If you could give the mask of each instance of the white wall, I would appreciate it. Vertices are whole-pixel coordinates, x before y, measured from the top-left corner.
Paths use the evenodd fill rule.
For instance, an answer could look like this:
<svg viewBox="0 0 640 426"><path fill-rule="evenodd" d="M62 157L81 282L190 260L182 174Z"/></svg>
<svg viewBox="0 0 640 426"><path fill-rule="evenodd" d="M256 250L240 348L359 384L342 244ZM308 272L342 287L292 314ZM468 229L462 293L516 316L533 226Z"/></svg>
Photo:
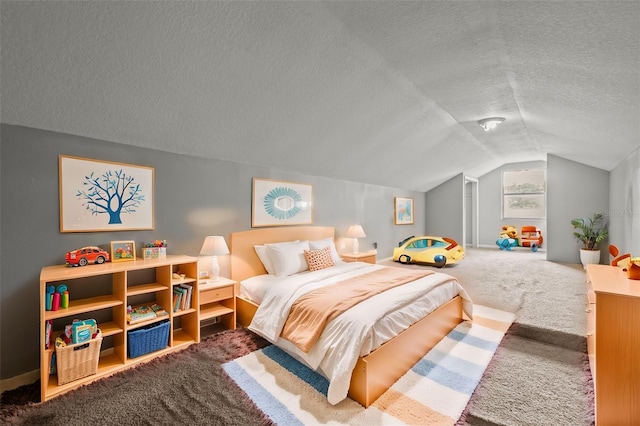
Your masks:
<svg viewBox="0 0 640 426"><path fill-rule="evenodd" d="M425 223L426 235L441 236L452 238L458 242L458 244L463 244L464 202L465 180L462 173L450 179L428 192L425 197L426 210L425 213Z"/></svg>
<svg viewBox="0 0 640 426"><path fill-rule="evenodd" d="M503 219L502 210L502 175L504 171L540 169L547 169L547 164L543 161L536 161L532 162L526 162L506 164L484 175L479 178L479 244L482 246L491 246L496 247L495 243L498 238L503 225L511 225L516 227L519 231L522 226L527 225L535 226L541 230L544 239L543 248L548 244L547 224L545 219Z"/></svg>
<svg viewBox="0 0 640 426"><path fill-rule="evenodd" d="M550 242L547 246L547 260L561 262L580 263L579 246L573 234L573 228L570 223L572 219L591 216L595 213L605 213L609 206L609 172L549 154L547 158L547 226ZM600 245L601 251L601 263L608 263L608 245L606 241Z"/></svg>
<svg viewBox="0 0 640 426"><path fill-rule="evenodd" d="M631 253L633 257L640 257L640 148L632 153L612 170L610 176L610 196L609 209L605 212L609 219L609 241L618 247L622 253Z"/></svg>

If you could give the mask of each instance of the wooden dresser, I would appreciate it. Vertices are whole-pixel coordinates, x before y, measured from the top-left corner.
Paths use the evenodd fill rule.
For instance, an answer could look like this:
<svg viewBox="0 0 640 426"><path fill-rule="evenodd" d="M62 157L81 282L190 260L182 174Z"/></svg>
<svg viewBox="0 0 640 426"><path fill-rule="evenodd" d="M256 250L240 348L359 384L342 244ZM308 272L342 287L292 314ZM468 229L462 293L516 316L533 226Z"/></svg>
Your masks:
<svg viewBox="0 0 640 426"><path fill-rule="evenodd" d="M588 322L587 341L591 368L594 379L595 397L596 425L625 425L640 424L640 280L630 280L621 268L604 265L587 265Z"/></svg>

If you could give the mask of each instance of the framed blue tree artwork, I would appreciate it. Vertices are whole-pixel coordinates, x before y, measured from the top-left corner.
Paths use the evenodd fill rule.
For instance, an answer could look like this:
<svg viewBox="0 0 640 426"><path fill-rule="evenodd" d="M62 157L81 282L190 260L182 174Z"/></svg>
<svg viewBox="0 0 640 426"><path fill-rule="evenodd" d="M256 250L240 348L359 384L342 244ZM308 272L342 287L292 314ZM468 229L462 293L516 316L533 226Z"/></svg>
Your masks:
<svg viewBox="0 0 640 426"><path fill-rule="evenodd" d="M253 178L252 217L252 227L276 226L309 224L313 223L312 217L313 189L312 185L265 179Z"/></svg>
<svg viewBox="0 0 640 426"><path fill-rule="evenodd" d="M154 169L150 167L69 156L59 155L59 164L60 232L87 232L137 230L154 230Z"/></svg>

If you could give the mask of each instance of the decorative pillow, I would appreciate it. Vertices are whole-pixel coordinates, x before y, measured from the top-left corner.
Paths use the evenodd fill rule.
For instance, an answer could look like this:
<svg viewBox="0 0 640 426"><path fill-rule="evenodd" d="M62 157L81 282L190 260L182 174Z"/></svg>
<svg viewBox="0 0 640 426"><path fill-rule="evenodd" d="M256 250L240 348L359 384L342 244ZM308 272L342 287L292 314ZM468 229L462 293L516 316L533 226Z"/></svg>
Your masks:
<svg viewBox="0 0 640 426"><path fill-rule="evenodd" d="M298 241L300 242L280 243L267 245L267 251L271 260L272 261L276 276L287 276L308 270L308 266L304 255L304 251L309 249L308 241Z"/></svg>
<svg viewBox="0 0 640 426"><path fill-rule="evenodd" d="M344 263L340 257L335 247L333 239L329 237L321 240L309 241L309 245L311 250L319 250L329 246L332 259L334 264L337 265Z"/></svg>
<svg viewBox="0 0 640 426"><path fill-rule="evenodd" d="M330 267L335 266L331 254L330 247L326 247L319 250L305 250L304 255L308 265L310 271L314 271L324 269Z"/></svg>
<svg viewBox="0 0 640 426"><path fill-rule="evenodd" d="M254 248L259 258L268 274L273 275L275 274L275 270L267 249L267 245L255 245Z"/></svg>

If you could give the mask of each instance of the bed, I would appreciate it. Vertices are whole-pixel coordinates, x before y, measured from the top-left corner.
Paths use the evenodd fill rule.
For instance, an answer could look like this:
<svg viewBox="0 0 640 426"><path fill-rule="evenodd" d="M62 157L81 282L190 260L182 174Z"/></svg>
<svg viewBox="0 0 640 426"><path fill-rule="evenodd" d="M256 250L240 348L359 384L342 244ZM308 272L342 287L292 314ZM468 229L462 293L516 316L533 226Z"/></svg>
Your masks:
<svg viewBox="0 0 640 426"><path fill-rule="evenodd" d="M302 226L298 227L262 228L233 233L230 237L231 253L230 261L231 277L237 284L237 323L256 332L312 368L318 370L330 380L328 399L333 405L347 396L366 407L370 405L459 323L472 315L472 305L465 291L453 277L436 271L423 280L433 280L433 287L444 288L436 307L422 306L433 302L422 302L405 306L401 309L412 311L411 315L416 316L419 312L415 306L420 305L420 309L429 309L429 313L420 314L411 325L399 325L405 320L406 312L382 314L374 328L385 331L378 336L377 331L366 336L366 342L354 341L350 332L340 333L350 338L339 341L324 339L333 339L342 325L334 327L331 332L323 333L316 345L309 353L305 353L289 342L260 329L260 320L268 326L270 318L277 318L265 306L270 306L271 300L251 300L243 286L256 280L272 279L256 252L255 246L285 242L306 241L334 241L335 232L333 227ZM312 274L341 277L337 274L355 275L369 273L384 267L379 265L343 263L325 270L296 274L286 277L288 283L308 280ZM349 311L366 310L373 301L363 301ZM405 291L400 288L409 288L417 283L408 283L390 290L385 295ZM331 363L343 358L349 361L337 369L339 373L334 373L335 366ZM337 319L327 324L327 330L337 321ZM357 353L353 356L352 351L357 349ZM347 345L345 350L339 345Z"/></svg>

